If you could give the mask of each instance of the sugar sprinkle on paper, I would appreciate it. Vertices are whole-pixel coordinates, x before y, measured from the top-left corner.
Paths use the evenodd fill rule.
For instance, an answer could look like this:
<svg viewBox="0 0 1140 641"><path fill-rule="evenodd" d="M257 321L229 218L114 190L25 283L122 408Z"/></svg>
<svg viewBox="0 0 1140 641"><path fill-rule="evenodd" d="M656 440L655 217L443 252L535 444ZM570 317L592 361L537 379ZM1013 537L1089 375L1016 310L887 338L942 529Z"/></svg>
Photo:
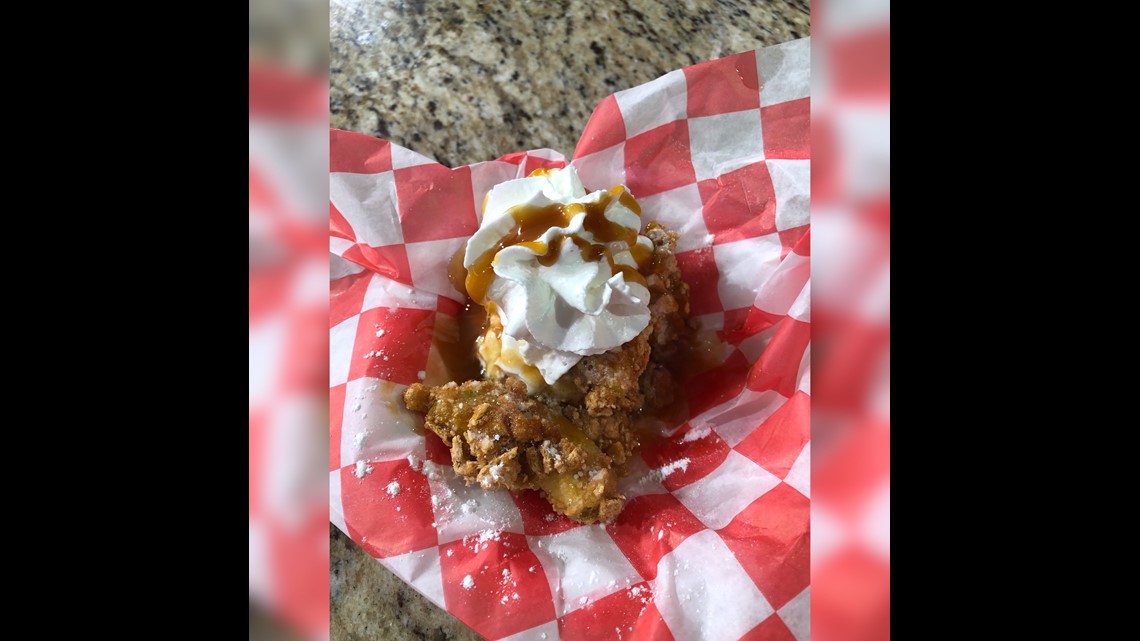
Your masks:
<svg viewBox="0 0 1140 641"><path fill-rule="evenodd" d="M691 459L683 458L663 466L652 471L651 474L656 480L663 480L679 469L686 472Z"/></svg>

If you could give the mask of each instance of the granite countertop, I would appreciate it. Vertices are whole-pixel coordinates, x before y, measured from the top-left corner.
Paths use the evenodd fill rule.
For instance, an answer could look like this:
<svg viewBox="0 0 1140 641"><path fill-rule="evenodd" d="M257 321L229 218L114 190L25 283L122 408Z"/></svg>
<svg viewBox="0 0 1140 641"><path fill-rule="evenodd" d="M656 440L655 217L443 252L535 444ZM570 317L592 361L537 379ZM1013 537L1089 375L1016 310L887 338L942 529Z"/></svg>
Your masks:
<svg viewBox="0 0 1140 641"><path fill-rule="evenodd" d="M332 0L330 8L331 74L331 126L385 138L453 167L494 158L512 152L548 146L569 157L595 105L608 94L652 80L675 68L809 35L809 0L777 0L760 4L724 0L668 6L634 0L566 3L501 0L487 9L470 0L443 2L364 0ZM331 571L331 640L474 640L480 637L401 582L336 529L330 527Z"/></svg>

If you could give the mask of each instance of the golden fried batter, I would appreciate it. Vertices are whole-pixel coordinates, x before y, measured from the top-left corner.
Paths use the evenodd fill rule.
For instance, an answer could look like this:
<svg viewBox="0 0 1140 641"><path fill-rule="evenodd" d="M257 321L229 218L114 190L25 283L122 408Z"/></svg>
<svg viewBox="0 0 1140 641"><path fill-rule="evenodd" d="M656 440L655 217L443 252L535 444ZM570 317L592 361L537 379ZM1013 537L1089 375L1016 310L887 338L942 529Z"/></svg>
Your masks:
<svg viewBox="0 0 1140 641"><path fill-rule="evenodd" d="M584 358L563 377L578 391L590 416L608 416L623 412L628 413L667 405L672 397L662 399L655 387L646 388L644 382L665 384L660 378L669 376L665 368L656 368L655 377L647 381L642 378L651 358L659 363L674 350L677 339L689 331L686 322L689 312L689 288L681 279L674 252L678 234L651 222L646 234L654 243L654 250L646 278L650 291L650 322L641 334L615 350ZM655 402L647 407L646 394L652 396Z"/></svg>
<svg viewBox="0 0 1140 641"><path fill-rule="evenodd" d="M625 499L617 493L613 460L599 449L595 441L564 416L559 407L528 396L526 386L518 380L509 379L504 381L469 381L460 385L453 382L437 388L414 383L404 395L410 410L426 413L426 428L435 432L450 446L455 470L469 482L475 482L487 490L500 488L541 490L556 510L582 522L606 521L620 511Z"/></svg>
<svg viewBox="0 0 1140 641"><path fill-rule="evenodd" d="M555 510L583 523L607 521L621 511L625 499L617 491L617 478L640 443L632 426L634 414L668 405L672 401L674 384L664 364L688 330L688 286L681 280L674 253L678 234L651 223L646 234L654 243L653 257L645 275L651 294L649 324L641 334L625 344L606 353L585 357L555 384L528 395L526 383L496 367L487 372L488 380L432 387L414 383L404 394L408 409L426 414L425 426L438 434L451 449L454 468L469 484L477 483L485 489L540 489ZM498 319L492 312L481 349L497 350Z"/></svg>

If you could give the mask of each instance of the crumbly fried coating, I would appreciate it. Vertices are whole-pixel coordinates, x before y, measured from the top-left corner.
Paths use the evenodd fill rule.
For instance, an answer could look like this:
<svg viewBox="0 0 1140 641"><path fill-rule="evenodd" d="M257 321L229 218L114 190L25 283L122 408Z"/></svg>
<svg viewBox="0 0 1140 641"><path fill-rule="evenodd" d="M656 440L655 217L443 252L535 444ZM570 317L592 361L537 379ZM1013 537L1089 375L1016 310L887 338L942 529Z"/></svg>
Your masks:
<svg viewBox="0 0 1140 641"><path fill-rule="evenodd" d="M579 395L590 416L608 416L635 411L642 406L642 397L638 379L649 361L650 351L648 336L650 328L648 326L641 334L617 348L601 354L585 357L566 373L563 377Z"/></svg>
<svg viewBox="0 0 1140 641"><path fill-rule="evenodd" d="M678 339L689 331L686 321L689 314L689 287L682 280L674 253L679 234L651 222L646 234L655 245L645 275L650 291L650 321L645 330L632 340L615 349L601 354L585 357L559 380L559 389L551 390L554 397L569 402L578 402L585 407L590 416L610 416L663 406L672 401L672 380L665 367L654 367L655 372L648 380L643 376L651 359L658 363L665 363L676 349ZM564 391L567 385L577 393L568 398ZM653 402L647 404L647 394Z"/></svg>
<svg viewBox="0 0 1140 641"><path fill-rule="evenodd" d="M651 295L649 324L641 334L618 348L582 359L553 386L529 396L525 382L498 368L491 368L487 380L433 387L414 383L404 394L408 409L426 414L425 424L451 448L454 470L470 484L477 483L484 489L540 490L556 510L582 523L608 521L620 512L626 499L617 492L617 479L640 444L633 424L635 414L669 405L675 396L673 379L665 365L688 330L689 288L681 279L674 252L679 235L651 222L646 234L654 242L654 251L644 271ZM491 317L488 327L494 333L497 317Z"/></svg>
<svg viewBox="0 0 1140 641"><path fill-rule="evenodd" d="M620 512L625 500L617 491L613 459L556 405L528 396L525 384L513 379L501 381L472 381L435 387L414 383L405 393L405 402L410 410L425 413L425 426L440 436L450 448L454 468L469 484L476 483L484 489L539 489L558 511L582 522L606 521ZM622 446L616 441L609 447L624 456ZM617 437L621 433L610 430Z"/></svg>
<svg viewBox="0 0 1140 641"><path fill-rule="evenodd" d="M689 298L689 287L682 279L675 255L676 244L680 234L668 230L651 222L646 235L655 243L650 272L646 276L651 295L650 308L651 317L650 326L652 332L649 338L654 362L664 362L674 354L681 339L692 331L686 323L690 313Z"/></svg>

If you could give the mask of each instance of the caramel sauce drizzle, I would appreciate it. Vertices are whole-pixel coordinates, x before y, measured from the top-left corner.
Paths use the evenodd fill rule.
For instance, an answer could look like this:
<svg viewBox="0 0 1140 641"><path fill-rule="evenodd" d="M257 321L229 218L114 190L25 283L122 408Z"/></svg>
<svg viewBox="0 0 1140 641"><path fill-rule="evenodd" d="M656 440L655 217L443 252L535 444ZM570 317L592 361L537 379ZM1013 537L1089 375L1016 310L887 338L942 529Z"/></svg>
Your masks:
<svg viewBox="0 0 1140 641"><path fill-rule="evenodd" d="M640 217L641 207L624 187L619 185L614 187L595 202L566 204L556 203L541 207L522 205L511 208L508 213L515 221L513 228L490 250L479 256L468 270L463 280L465 291L477 304L485 304L488 290L494 278L493 263L496 254L504 248L517 245L529 248L539 255L538 263L549 268L559 257L567 237L579 248L586 262L596 262L605 257L613 274L622 273L627 282L635 282L647 287L646 280L639 270L645 265L653 250L637 245L638 230L628 229L605 218L605 210L615 198ZM586 214L583 226L599 243L591 243L572 235L558 237L550 245L537 239L553 227L566 227L574 217L582 212ZM627 244L638 267L616 264L611 250L603 244L622 240ZM460 273L454 269L454 259L449 273L453 283L458 286ZM537 169L531 175L549 176L550 170Z"/></svg>

